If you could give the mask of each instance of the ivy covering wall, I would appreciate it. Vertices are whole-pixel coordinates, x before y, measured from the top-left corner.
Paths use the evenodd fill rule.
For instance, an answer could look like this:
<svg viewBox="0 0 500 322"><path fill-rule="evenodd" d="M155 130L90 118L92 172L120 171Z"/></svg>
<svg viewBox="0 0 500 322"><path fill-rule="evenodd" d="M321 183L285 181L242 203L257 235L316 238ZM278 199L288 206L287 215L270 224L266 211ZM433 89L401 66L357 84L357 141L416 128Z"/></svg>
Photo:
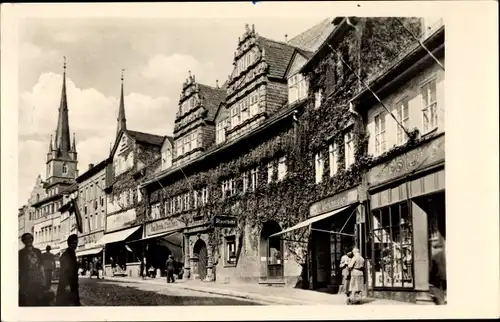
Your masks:
<svg viewBox="0 0 500 322"><path fill-rule="evenodd" d="M207 168L201 163L198 172L186 174L188 178L181 177L176 182L162 181L163 189L155 184L155 191L151 191L149 202L154 203L205 186L209 188L209 203L203 207L171 215L179 217L187 224L193 221L193 217L211 218L215 215L230 215L238 217L238 227L234 230L239 241L243 235L245 226L252 227L256 233L249 237L253 245L257 248L261 227L267 220L274 220L284 229L307 218L311 203L359 184L367 168L415 145L417 135L413 132L408 143L375 159L365 154L368 140L362 118L349 112L348 101L360 88L359 80L340 59L344 60L360 75L365 78L378 73L412 42L409 34L403 30L400 24L392 18L369 18L360 20L357 30L350 29L334 47L335 51L328 50L322 59L306 73L310 82L308 98L300 109L297 122L290 118L272 131L267 138L245 149L228 150L226 154L233 157L228 160L222 159L216 166ZM259 166L258 186L255 192L242 193L242 173ZM355 163L347 169L343 166L345 161L344 138L345 131L351 131L354 137ZM333 143L338 143L338 173L331 178L329 174L328 146ZM306 252L302 244L286 241L287 248L297 262L304 263ZM232 197L222 198L221 180L234 178L238 193ZM321 183L315 184L315 155L319 151L324 157L324 176ZM214 263L218 261L218 246L222 243L221 230L216 228L210 236L210 243L213 248ZM280 157L286 157L287 175L282 181L277 181L277 162ZM314 93L320 89L324 92L320 108L314 108ZM268 183L267 165L270 161L275 163L272 183ZM418 19L404 19L408 23L417 29ZM163 217L165 207L161 207Z"/></svg>

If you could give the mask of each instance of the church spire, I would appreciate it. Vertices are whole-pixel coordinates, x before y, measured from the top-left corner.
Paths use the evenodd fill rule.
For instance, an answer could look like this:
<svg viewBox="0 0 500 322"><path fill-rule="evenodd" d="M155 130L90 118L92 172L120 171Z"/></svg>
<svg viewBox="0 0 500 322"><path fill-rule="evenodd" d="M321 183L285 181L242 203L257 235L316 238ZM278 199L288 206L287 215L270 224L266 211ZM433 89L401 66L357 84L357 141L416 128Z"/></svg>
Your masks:
<svg viewBox="0 0 500 322"><path fill-rule="evenodd" d="M48 152L51 153L53 149L53 143L52 145L53 137L54 136L50 135L49 150Z"/></svg>
<svg viewBox="0 0 500 322"><path fill-rule="evenodd" d="M117 131L116 135L118 136L119 132L122 130L126 130L126 119L125 115L124 98L123 82L124 78L123 77L123 73L126 69L122 69L121 74L121 93L119 107L119 111L117 121Z"/></svg>
<svg viewBox="0 0 500 322"><path fill-rule="evenodd" d="M64 62L63 69L64 67L62 89L58 120L56 132L55 143L55 149L58 150L58 156L69 156L68 153L70 150L70 136L69 129L68 110L66 92L66 58L64 55Z"/></svg>

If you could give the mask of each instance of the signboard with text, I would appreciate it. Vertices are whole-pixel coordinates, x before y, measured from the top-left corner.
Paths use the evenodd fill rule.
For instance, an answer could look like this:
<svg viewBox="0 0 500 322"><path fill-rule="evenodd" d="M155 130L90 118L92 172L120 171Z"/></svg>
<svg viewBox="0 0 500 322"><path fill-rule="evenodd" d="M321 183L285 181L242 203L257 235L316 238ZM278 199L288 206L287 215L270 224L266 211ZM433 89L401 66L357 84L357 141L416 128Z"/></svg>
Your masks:
<svg viewBox="0 0 500 322"><path fill-rule="evenodd" d="M310 210L309 216L311 217L326 213L341 208L358 201L358 193L357 188L353 188L334 195L326 198L315 203L311 205Z"/></svg>
<svg viewBox="0 0 500 322"><path fill-rule="evenodd" d="M424 168L429 165L445 160L445 136L441 134L441 136L401 155L396 157L390 161L372 168L368 173L368 181L369 185L374 186L411 173L412 172Z"/></svg>
<svg viewBox="0 0 500 322"><path fill-rule="evenodd" d="M213 220L213 223L215 227L236 227L237 223L237 219L236 217L228 216L215 216Z"/></svg>
<svg viewBox="0 0 500 322"><path fill-rule="evenodd" d="M146 223L145 229L146 237L159 234L184 228L186 226L183 222L176 218L165 218L160 220L152 222Z"/></svg>
<svg viewBox="0 0 500 322"><path fill-rule="evenodd" d="M84 236L79 236L78 244L82 249L86 249L93 248L97 246L96 242L104 236L104 232L103 231L99 231L99 232L92 233Z"/></svg>
<svg viewBox="0 0 500 322"><path fill-rule="evenodd" d="M132 222L136 219L136 213L135 209L129 209L127 211L111 215L106 218L106 230L107 232L117 230L126 227L130 226Z"/></svg>

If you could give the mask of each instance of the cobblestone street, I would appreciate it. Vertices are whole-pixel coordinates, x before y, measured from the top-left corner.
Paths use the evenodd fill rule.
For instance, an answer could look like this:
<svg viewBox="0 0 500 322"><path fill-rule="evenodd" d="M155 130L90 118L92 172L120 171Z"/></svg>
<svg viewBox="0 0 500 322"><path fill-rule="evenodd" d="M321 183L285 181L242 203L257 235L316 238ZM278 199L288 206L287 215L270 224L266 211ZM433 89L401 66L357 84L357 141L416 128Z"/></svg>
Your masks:
<svg viewBox="0 0 500 322"><path fill-rule="evenodd" d="M178 288L171 288L167 285L142 284L129 282L123 282L83 278L79 280L80 286L80 297L83 306L151 306L206 305L260 305L257 303L237 299ZM56 295L57 284L52 284L52 289Z"/></svg>

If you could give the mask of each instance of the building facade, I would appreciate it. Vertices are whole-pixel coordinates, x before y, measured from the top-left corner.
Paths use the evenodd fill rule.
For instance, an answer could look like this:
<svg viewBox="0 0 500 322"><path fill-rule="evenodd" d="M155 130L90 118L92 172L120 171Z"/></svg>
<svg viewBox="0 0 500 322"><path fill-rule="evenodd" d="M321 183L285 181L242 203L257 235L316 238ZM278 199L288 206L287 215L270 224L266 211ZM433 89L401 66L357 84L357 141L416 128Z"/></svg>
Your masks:
<svg viewBox="0 0 500 322"><path fill-rule="evenodd" d="M104 269L105 275L112 276L112 275L139 276L140 259L144 256L141 241L143 235L142 224L142 219L145 215L144 201L141 192L138 188L139 180L151 170L160 165L162 148L166 139L165 137L131 130L127 129L126 124L123 88L123 79L122 77L121 96L118 117L117 136L109 157L106 172L106 211L104 236L96 242L104 247L103 251Z"/></svg>
<svg viewBox="0 0 500 322"><path fill-rule="evenodd" d="M58 209L69 200L69 195L74 189L75 178L78 176L77 163L78 164L75 139L74 136L72 144L70 138L68 111L68 106L66 92L66 64L64 68L61 98L58 114L58 121L54 140L50 138L46 161L46 179L43 183L44 197L37 193L37 201L32 204L34 211L33 226L34 246L43 250L49 244L52 248L54 253L58 253L60 249L61 231L61 215Z"/></svg>
<svg viewBox="0 0 500 322"><path fill-rule="evenodd" d="M78 185L78 196L77 202L83 221L82 226L83 232L79 234L79 238L78 247L76 251L77 256L81 262L83 267L86 267L94 258L98 258L102 264L102 253L103 247L97 244L104 234L106 215L106 193L105 195L107 158L96 165L90 163L87 170L75 179Z"/></svg>

